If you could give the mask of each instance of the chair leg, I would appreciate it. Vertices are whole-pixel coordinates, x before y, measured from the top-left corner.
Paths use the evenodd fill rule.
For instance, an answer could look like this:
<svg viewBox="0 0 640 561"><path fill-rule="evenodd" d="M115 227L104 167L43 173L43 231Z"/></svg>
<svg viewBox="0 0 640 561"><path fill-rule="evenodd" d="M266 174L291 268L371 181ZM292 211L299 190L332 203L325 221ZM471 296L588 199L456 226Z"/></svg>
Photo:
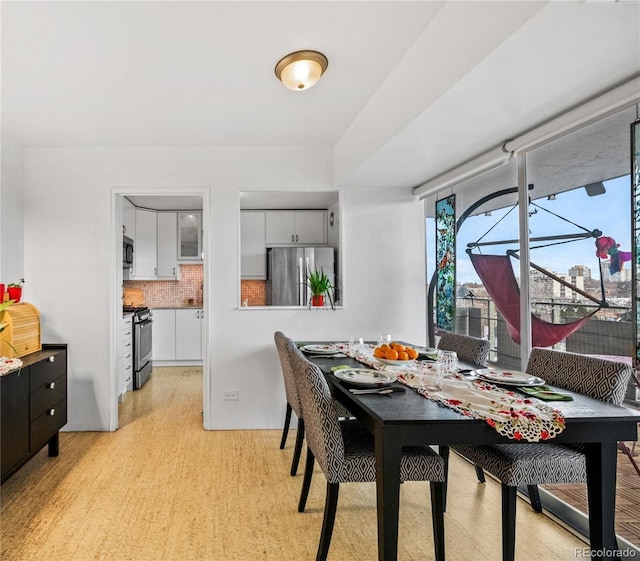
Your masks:
<svg viewBox="0 0 640 561"><path fill-rule="evenodd" d="M285 419L282 436L280 444L280 449L284 449L286 442L288 434L291 417L292 411L291 405L287 401Z"/></svg>
<svg viewBox="0 0 640 561"><path fill-rule="evenodd" d="M295 476L297 473L297 469L298 467L302 449L304 437L304 420L299 418L293 457L290 473L291 476Z"/></svg>
<svg viewBox="0 0 640 561"><path fill-rule="evenodd" d="M446 512L447 491L448 485L448 470L449 464L450 448L447 446L439 445L438 450L440 455L444 461L444 475L445 477L443 485L444 502L443 503L443 512Z"/></svg>
<svg viewBox="0 0 640 561"><path fill-rule="evenodd" d="M542 513L542 507L539 493L538 486L534 484L535 485L528 485L527 488L530 501L532 508L535 512Z"/></svg>
<svg viewBox="0 0 640 561"><path fill-rule="evenodd" d="M485 483L485 476L482 468L476 464L474 464L475 469L477 478L480 483Z"/></svg>
<svg viewBox="0 0 640 561"><path fill-rule="evenodd" d="M445 543L444 520L446 489L446 481L444 482L430 482L432 517L435 557L435 561L445 561Z"/></svg>
<svg viewBox="0 0 640 561"><path fill-rule="evenodd" d="M326 561L331 540L337 507L339 491L339 483L331 483L327 482L325 506L323 523L319 546L317 552L316 561Z"/></svg>
<svg viewBox="0 0 640 561"><path fill-rule="evenodd" d="M307 451L305 467L302 486L301 491L298 508L298 512L304 512L312 478L313 473L314 461L314 455L307 445Z"/></svg>
<svg viewBox="0 0 640 561"><path fill-rule="evenodd" d="M502 561L514 561L515 553L516 514L516 509L517 487L502 484Z"/></svg>

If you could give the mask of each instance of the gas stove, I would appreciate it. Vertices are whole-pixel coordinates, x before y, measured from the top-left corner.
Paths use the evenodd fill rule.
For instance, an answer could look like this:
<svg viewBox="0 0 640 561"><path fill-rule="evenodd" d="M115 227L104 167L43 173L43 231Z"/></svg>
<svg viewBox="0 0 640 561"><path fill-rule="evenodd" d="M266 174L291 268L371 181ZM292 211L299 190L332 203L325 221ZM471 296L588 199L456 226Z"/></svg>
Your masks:
<svg viewBox="0 0 640 561"><path fill-rule="evenodd" d="M145 306L133 306L123 305L123 313L144 313L149 311L149 308Z"/></svg>

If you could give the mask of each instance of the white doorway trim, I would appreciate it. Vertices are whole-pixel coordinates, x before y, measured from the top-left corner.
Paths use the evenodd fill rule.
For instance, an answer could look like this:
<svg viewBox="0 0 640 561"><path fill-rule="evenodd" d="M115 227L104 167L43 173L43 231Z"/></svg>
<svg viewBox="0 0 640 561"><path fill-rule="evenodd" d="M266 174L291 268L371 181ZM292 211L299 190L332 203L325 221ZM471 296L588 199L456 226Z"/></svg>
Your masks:
<svg viewBox="0 0 640 561"><path fill-rule="evenodd" d="M202 218L203 238L203 307L205 316L203 342L203 427L210 426L207 420L211 418L209 338L211 319L209 300L209 287L211 276L210 242L210 190L206 188L112 187L110 198L111 211L110 228L110 276L109 305L113 312L110 316L110 341L109 366L111 391L109 417L109 431L118 430L118 385L119 367L117 354L121 315L123 274L120 265L121 256L122 216L122 207L118 198L122 196L153 196L158 195L181 196L201 196L203 203Z"/></svg>

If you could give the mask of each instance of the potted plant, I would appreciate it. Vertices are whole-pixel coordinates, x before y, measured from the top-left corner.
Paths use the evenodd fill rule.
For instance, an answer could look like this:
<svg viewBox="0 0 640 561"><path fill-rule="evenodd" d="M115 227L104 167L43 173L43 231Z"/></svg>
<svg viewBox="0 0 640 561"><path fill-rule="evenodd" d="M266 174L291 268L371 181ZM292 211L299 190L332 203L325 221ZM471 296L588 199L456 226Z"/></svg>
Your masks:
<svg viewBox="0 0 640 561"><path fill-rule="evenodd" d="M319 271L308 271L307 276L307 286L308 286L312 296L310 301L310 305L318 307L324 306L324 300L325 296L328 298L331 308L334 309L334 304L332 295L333 287L329 277L321 270Z"/></svg>
<svg viewBox="0 0 640 561"><path fill-rule="evenodd" d="M9 299L14 301L14 303L19 303L22 296L22 286L25 282L24 277L17 283L11 283L7 285L7 290L9 297Z"/></svg>

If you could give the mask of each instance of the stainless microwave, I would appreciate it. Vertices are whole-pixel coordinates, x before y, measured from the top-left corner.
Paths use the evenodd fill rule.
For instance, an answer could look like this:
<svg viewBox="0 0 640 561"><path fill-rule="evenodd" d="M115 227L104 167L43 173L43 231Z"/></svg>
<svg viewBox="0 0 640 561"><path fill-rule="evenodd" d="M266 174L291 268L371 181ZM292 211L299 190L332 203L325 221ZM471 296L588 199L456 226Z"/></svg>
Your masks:
<svg viewBox="0 0 640 561"><path fill-rule="evenodd" d="M132 268L133 266L134 244L133 240L123 235L123 268Z"/></svg>

